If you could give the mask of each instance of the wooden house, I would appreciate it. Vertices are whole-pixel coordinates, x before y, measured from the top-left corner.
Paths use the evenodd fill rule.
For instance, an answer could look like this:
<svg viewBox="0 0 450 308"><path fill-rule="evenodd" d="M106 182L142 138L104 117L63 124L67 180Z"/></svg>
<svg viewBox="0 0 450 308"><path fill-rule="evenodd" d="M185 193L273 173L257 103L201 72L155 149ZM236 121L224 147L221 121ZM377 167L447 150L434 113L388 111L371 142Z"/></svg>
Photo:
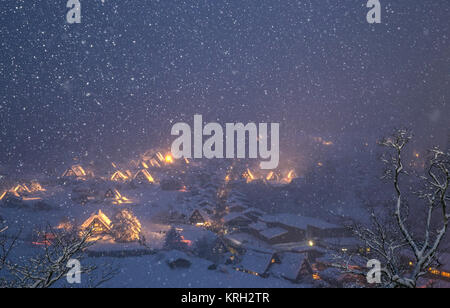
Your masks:
<svg viewBox="0 0 450 308"><path fill-rule="evenodd" d="M95 235L105 235L111 232L112 227L112 223L110 219L100 210L96 214L92 214L81 226L81 230L92 230L92 234Z"/></svg>
<svg viewBox="0 0 450 308"><path fill-rule="evenodd" d="M204 226L211 223L213 221L212 220L208 214L204 211L199 209L197 209L193 211L189 218L189 222L194 225L199 226Z"/></svg>

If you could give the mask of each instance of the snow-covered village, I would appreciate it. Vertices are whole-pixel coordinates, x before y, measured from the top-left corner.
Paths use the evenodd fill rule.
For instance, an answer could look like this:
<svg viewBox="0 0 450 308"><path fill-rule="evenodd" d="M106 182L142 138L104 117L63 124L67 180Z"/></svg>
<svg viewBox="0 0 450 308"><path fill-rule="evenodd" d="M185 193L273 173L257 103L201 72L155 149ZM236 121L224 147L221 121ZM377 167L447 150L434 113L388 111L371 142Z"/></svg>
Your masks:
<svg viewBox="0 0 450 308"><path fill-rule="evenodd" d="M0 288L155 288L202 289L383 288L450 288L450 195L449 64L449 1L361 1L357 3L300 0L216 1L95 1L73 0L60 5L30 1L9 1L1 4L0 107ZM195 295L185 293L182 301L196 301ZM258 293L263 301L269 301L269 293Z"/></svg>
<svg viewBox="0 0 450 308"><path fill-rule="evenodd" d="M321 287L370 286L364 278L340 268L350 261L353 270L365 265L349 257L356 255L361 258L371 255L372 244L357 237L348 226L349 218L344 215L332 215L320 208L300 210L311 216L288 213L267 212L252 200L250 191L279 197L287 196L299 188L306 179L297 175L295 170L270 171L263 173L249 168L247 164L237 161L225 168L207 161L199 162L187 159L175 160L170 153L151 150L125 164L112 163L108 171L101 173L92 166L71 165L55 179L45 178L16 183L1 194L2 223L13 238L16 249L12 254L51 249L69 234L75 234L76 241L87 240L83 247L84 263L99 266L94 276L105 286L148 287L243 287L247 286L268 287ZM449 253L442 253L439 268L431 268L421 280L422 284L447 284L449 280ZM413 264L414 257L405 253L400 256L405 265Z"/></svg>

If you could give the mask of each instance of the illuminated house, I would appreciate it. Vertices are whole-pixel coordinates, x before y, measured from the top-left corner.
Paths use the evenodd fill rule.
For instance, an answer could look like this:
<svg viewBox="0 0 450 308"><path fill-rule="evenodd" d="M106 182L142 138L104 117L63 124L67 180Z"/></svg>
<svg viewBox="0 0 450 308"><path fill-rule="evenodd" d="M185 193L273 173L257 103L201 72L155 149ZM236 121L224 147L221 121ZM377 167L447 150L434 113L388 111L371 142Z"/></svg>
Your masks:
<svg viewBox="0 0 450 308"><path fill-rule="evenodd" d="M294 283L299 282L302 278L311 277L314 273L311 265L308 259L307 254L301 253L286 252L283 255L280 263L274 264L271 269L271 273L276 276L290 281ZM318 278L317 276L314 277Z"/></svg>
<svg viewBox="0 0 450 308"><path fill-rule="evenodd" d="M214 243L213 249L212 249L214 253L219 254L224 254L229 252L229 248L225 241L221 238L217 238Z"/></svg>
<svg viewBox="0 0 450 308"><path fill-rule="evenodd" d="M201 210L194 210L189 219L189 222L194 225L199 226L203 226L211 224L212 221L210 217L205 211Z"/></svg>
<svg viewBox="0 0 450 308"><path fill-rule="evenodd" d="M134 180L138 181L140 183L154 183L155 181L151 174L145 169L143 169L136 173L135 177L134 175Z"/></svg>
<svg viewBox="0 0 450 308"><path fill-rule="evenodd" d="M435 279L442 280L448 282L450 282L450 253L442 253L438 258L438 266L435 268L429 268L429 277Z"/></svg>
<svg viewBox="0 0 450 308"><path fill-rule="evenodd" d="M263 277L263 278L267 277L271 266L279 262L279 258L278 255L272 252L257 251L253 250L249 250L242 258L238 265L235 268L236 270L257 276Z"/></svg>
<svg viewBox="0 0 450 308"><path fill-rule="evenodd" d="M92 214L90 218L89 218L82 224L81 229L82 230L92 230L92 234L95 235L105 235L110 233L112 228L112 223L110 219L100 210L97 214Z"/></svg>
<svg viewBox="0 0 450 308"><path fill-rule="evenodd" d="M68 169L63 173L62 177L75 178L83 178L94 175L91 173L93 172L87 171L81 166L79 165L74 165Z"/></svg>
<svg viewBox="0 0 450 308"><path fill-rule="evenodd" d="M104 195L105 201L107 201L111 202L116 205L130 204L134 202L128 198L124 196L116 189L108 189Z"/></svg>
<svg viewBox="0 0 450 308"><path fill-rule="evenodd" d="M129 171L124 172L120 171L116 171L111 177L111 181L120 182L124 182L130 179L131 175Z"/></svg>
<svg viewBox="0 0 450 308"><path fill-rule="evenodd" d="M16 186L13 190L18 193L21 194L31 193L31 190L24 184L20 184Z"/></svg>
<svg viewBox="0 0 450 308"><path fill-rule="evenodd" d="M115 191L114 193L113 189L108 189L106 192L104 197L106 198L104 199L114 199L116 195L115 196Z"/></svg>

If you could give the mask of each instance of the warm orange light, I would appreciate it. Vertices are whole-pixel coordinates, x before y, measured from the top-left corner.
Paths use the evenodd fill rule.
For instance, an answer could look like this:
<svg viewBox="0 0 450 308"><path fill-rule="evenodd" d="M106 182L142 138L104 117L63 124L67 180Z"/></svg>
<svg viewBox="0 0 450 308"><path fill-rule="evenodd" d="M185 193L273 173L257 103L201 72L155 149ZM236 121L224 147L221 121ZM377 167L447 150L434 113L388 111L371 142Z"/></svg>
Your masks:
<svg viewBox="0 0 450 308"><path fill-rule="evenodd" d="M125 173L121 171L118 171L116 172L111 176L111 180L114 181L127 181L129 178L129 176L125 174Z"/></svg>
<svg viewBox="0 0 450 308"><path fill-rule="evenodd" d="M34 180L31 184L31 190L34 192L43 192L47 190L45 189L40 185L41 184L35 181Z"/></svg>
<svg viewBox="0 0 450 308"><path fill-rule="evenodd" d="M77 177L85 177L87 174L83 167L79 165L74 165L76 166L72 166L72 168L71 168L73 172L74 172Z"/></svg>
<svg viewBox="0 0 450 308"><path fill-rule="evenodd" d="M42 198L37 197L31 198L33 197L23 197L22 200L25 201L33 201L42 200Z"/></svg>
<svg viewBox="0 0 450 308"><path fill-rule="evenodd" d="M157 168L161 167L161 166L156 159L151 159L150 162L151 166L154 167L159 167Z"/></svg>
<svg viewBox="0 0 450 308"><path fill-rule="evenodd" d="M253 174L250 170L251 169L247 169L246 174L245 172L244 176L246 179L247 183L249 183L255 180L255 176Z"/></svg>
<svg viewBox="0 0 450 308"><path fill-rule="evenodd" d="M266 180L268 180L269 181L274 179L274 175L275 175L273 171L272 171L267 175Z"/></svg>
<svg viewBox="0 0 450 308"><path fill-rule="evenodd" d="M181 238L181 242L187 244L189 246L193 245L192 244L192 241L190 240L186 240L182 234Z"/></svg>
<svg viewBox="0 0 450 308"><path fill-rule="evenodd" d="M295 172L296 171L293 170L289 171L285 178L283 180L284 183L290 184L292 181L296 176Z"/></svg>
<svg viewBox="0 0 450 308"><path fill-rule="evenodd" d="M22 185L18 185L12 190L19 193L23 193L26 192L31 193L31 190L24 184Z"/></svg>
<svg viewBox="0 0 450 308"><path fill-rule="evenodd" d="M124 204L128 204L132 203L132 201L126 197L122 196L122 195L116 188L114 191L115 197L115 201L113 201L113 204L120 205Z"/></svg>
<svg viewBox="0 0 450 308"><path fill-rule="evenodd" d="M169 164L173 163L173 158L171 154L167 154L164 159L165 162Z"/></svg>
<svg viewBox="0 0 450 308"><path fill-rule="evenodd" d="M321 280L321 276L320 278L319 274L313 274L312 277L314 280Z"/></svg>
<svg viewBox="0 0 450 308"><path fill-rule="evenodd" d="M3 195L0 195L0 201L4 198L7 192L6 191L1 194Z"/></svg>
<svg viewBox="0 0 450 308"><path fill-rule="evenodd" d="M293 179L295 176L295 174L293 170L292 170L288 173L287 178L289 179Z"/></svg>
<svg viewBox="0 0 450 308"><path fill-rule="evenodd" d="M316 137L312 139L314 139L314 141L315 141L322 144L322 145L327 146L331 146L335 144L331 141L324 140L322 137Z"/></svg>
<svg viewBox="0 0 450 308"><path fill-rule="evenodd" d="M434 275L439 275L442 273L438 270L430 268L429 270L431 274L432 273Z"/></svg>
<svg viewBox="0 0 450 308"><path fill-rule="evenodd" d="M165 160L163 155L162 155L159 151L156 155L158 159L162 162Z"/></svg>
<svg viewBox="0 0 450 308"><path fill-rule="evenodd" d="M155 181L151 174L145 169L144 169L140 171L135 175L136 176L133 178L137 178L140 174L144 175L145 179L150 183L154 183Z"/></svg>

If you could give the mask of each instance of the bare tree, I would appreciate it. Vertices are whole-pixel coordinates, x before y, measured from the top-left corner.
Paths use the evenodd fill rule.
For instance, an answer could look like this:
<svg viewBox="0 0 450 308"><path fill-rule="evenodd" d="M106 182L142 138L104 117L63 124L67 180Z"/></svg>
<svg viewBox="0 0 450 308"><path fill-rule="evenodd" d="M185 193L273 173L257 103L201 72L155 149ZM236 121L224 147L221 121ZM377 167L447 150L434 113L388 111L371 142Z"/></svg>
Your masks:
<svg viewBox="0 0 450 308"><path fill-rule="evenodd" d="M44 240L43 253L33 256L29 258L21 257L17 260L10 258L11 251L15 248L18 236L8 242L7 237L0 240L0 248L2 249L0 253L0 272L4 276L0 281L0 287L17 288L49 288L62 281L67 275L72 268L67 267L70 260L75 259L80 261L84 258L85 250L93 244L92 237L92 231L88 230L80 233L58 233L49 228L46 232L46 239ZM115 270L111 268L111 271L102 273L98 281L94 282L89 279L89 285L96 287L105 282L113 278ZM80 274L90 275L98 269L96 266L89 266L80 268Z"/></svg>
<svg viewBox="0 0 450 308"><path fill-rule="evenodd" d="M426 174L420 178L425 183L420 191L414 193L424 205L426 213L426 218L422 226L415 224L413 228L408 221L410 208L407 201L407 195L403 193L403 178L409 174L405 167L403 155L408 144L412 138L407 130L399 130L393 136L382 141L381 145L388 149L382 160L387 166L384 178L392 181L395 192L395 204L392 210L393 219L384 221L373 212L372 217L372 227L366 227L359 225L352 228L355 234L370 250L372 256L383 263L382 275L382 286L387 287L415 288L420 278L427 274L429 268L435 264L439 248L447 232L450 216L447 205L449 199L450 169L450 154L442 151L437 148L430 149L430 156L426 169ZM343 266L350 272L365 275L364 271L356 271L348 266ZM412 260L407 262L401 257L411 255Z"/></svg>

